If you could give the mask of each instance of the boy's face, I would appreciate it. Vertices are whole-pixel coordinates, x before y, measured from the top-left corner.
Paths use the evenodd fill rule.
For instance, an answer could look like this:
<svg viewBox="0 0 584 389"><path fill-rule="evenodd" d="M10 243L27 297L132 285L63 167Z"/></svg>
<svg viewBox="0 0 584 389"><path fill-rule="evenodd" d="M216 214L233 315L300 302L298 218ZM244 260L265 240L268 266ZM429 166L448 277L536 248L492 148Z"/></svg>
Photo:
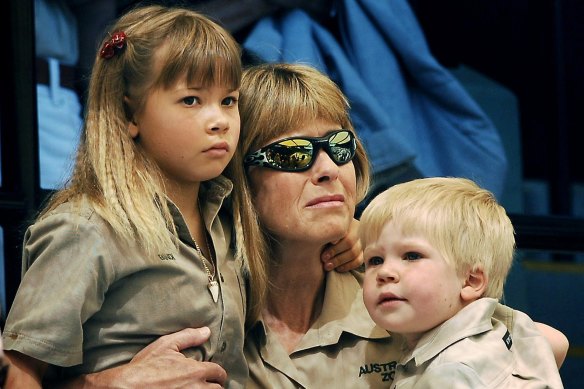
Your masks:
<svg viewBox="0 0 584 389"><path fill-rule="evenodd" d="M384 226L378 239L364 249L366 269L363 287L364 302L371 317L378 325L391 332L402 334L410 346L414 345L425 332L439 325L457 313L463 306L460 293L465 281L463 277L459 276L453 266L448 264L439 251L421 235L403 235L400 228L392 221Z"/></svg>

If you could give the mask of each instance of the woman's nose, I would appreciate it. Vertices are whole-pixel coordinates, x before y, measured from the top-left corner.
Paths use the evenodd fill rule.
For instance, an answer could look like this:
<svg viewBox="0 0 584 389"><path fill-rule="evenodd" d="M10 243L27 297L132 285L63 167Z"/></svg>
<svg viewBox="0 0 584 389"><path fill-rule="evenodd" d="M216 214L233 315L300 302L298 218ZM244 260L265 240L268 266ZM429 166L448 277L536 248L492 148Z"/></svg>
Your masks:
<svg viewBox="0 0 584 389"><path fill-rule="evenodd" d="M312 179L315 184L324 182L329 181L333 181L337 179L339 175L339 167L324 150L319 150L313 165L311 169L312 175Z"/></svg>

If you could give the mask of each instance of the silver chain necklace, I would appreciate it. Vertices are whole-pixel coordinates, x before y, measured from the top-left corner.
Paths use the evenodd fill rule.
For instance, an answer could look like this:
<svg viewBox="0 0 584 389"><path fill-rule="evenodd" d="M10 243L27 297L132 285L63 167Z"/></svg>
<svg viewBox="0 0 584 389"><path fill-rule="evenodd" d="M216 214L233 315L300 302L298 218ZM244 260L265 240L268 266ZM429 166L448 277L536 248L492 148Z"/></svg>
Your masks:
<svg viewBox="0 0 584 389"><path fill-rule="evenodd" d="M214 263L213 253L211 250L207 236L206 228L203 221L203 233L205 238L205 242L211 261L208 261L203 254L201 249L196 240L191 235L191 239L193 240L196 250L200 258L208 278L208 283L207 287L212 297L214 302L217 303L219 294L219 283L215 280L216 272L216 266ZM201 220L204 221L202 211L199 203L199 209ZM207 261L213 269L213 274L210 270L208 265L207 267Z"/></svg>

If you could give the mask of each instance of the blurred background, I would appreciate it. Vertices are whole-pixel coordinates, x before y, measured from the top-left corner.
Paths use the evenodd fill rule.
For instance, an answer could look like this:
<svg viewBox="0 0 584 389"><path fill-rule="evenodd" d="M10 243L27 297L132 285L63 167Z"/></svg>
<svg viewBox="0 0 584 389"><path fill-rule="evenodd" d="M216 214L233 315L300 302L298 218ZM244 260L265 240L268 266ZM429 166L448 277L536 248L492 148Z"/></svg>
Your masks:
<svg viewBox="0 0 584 389"><path fill-rule="evenodd" d="M403 80L406 93L414 88L412 69L407 67L405 51L412 42L421 45L409 54L452 76L465 92L465 104L475 104L492 126L504 168L492 172L493 190L509 213L517 230L518 256L506 285L505 303L566 333L572 346L560 371L566 388L582 388L584 365L584 315L581 303L584 299L584 147L583 137L584 69L584 2L577 0L376 0L381 3L394 1L386 25L407 25L414 30L395 36L387 47L374 46L373 40L363 39L348 46L346 35L357 34L362 26L346 24L356 12L350 7L375 1L196 0L190 1L150 1L146 2L194 6L227 27L245 48L245 63L275 60L265 53L255 51L262 28L286 23L291 16L306 15L312 29L317 28L339 46L344 56L356 60L367 52L390 56ZM4 51L0 85L0 299L3 319L10 306L20 279L22 235L47 195L66 181L80 129L87 80L98 43L105 34L107 24L137 2L98 0L8 0L0 17ZM433 170L418 162L421 154L415 143L405 145L413 151L391 164L374 164L376 184L381 189L397 182L434 173L457 174L459 170ZM313 64L327 72L347 92L353 79L342 78L325 60ZM491 171L489 160L458 162L462 172ZM375 154L374 131L366 129L369 118L355 117L354 122L363 122L363 138L370 154ZM424 145L439 158L444 151L440 143ZM288 48L310 44L299 37L289 38ZM359 74L364 79L371 75Z"/></svg>

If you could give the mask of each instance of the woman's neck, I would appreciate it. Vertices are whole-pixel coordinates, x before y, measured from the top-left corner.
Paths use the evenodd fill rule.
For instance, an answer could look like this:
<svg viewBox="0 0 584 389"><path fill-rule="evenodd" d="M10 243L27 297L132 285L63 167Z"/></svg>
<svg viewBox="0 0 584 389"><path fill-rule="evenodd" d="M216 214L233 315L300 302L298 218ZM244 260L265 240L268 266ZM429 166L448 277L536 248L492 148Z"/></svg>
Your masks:
<svg viewBox="0 0 584 389"><path fill-rule="evenodd" d="M322 310L325 287L325 274L320 257L322 248L318 248L298 250L298 245L294 245L293 249L288 250L281 246L279 252L275 254L277 264L270 266L270 281L271 285L267 301L267 305L263 312L266 323L272 331L276 332L281 342L285 346L289 353L293 351L296 346L319 316Z"/></svg>

